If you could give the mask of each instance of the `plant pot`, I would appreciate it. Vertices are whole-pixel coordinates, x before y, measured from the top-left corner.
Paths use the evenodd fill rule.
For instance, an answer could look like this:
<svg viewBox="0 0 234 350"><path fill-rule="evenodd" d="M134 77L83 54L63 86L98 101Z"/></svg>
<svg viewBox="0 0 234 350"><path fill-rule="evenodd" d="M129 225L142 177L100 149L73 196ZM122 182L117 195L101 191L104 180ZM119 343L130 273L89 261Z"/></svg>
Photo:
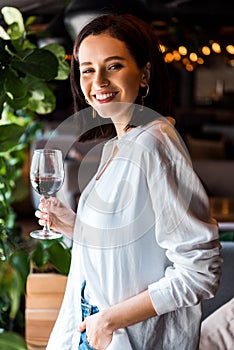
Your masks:
<svg viewBox="0 0 234 350"><path fill-rule="evenodd" d="M25 336L27 345L29 350L45 350L51 332L58 315L63 298L67 281L67 277L63 275L52 273L32 273L28 276L27 285L25 319Z"/></svg>

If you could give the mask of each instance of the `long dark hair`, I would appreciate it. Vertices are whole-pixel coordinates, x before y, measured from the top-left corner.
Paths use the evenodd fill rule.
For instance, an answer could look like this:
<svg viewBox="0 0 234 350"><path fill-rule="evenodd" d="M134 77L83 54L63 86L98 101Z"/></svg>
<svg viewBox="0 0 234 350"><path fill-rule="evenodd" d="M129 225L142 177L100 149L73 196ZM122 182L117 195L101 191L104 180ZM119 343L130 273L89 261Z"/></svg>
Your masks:
<svg viewBox="0 0 234 350"><path fill-rule="evenodd" d="M172 100L167 69L155 34L147 23L135 16L130 14L123 14L119 15L111 14L106 14L95 18L82 29L75 40L71 64L71 72L70 77L75 111L79 111L88 107L80 86L80 75L78 54L80 45L83 40L90 35L99 35L105 31L111 36L125 43L130 53L131 53L140 69L144 67L148 61L151 63L149 86L149 92L147 96L144 100L144 105L149 108L165 116L172 114ZM100 135L104 137L112 136L115 129L111 126L104 129L104 134L102 128ZM135 102L137 104L141 104L141 96L146 93L140 87L138 96ZM99 136L97 132L94 136ZM141 124L144 124L143 119Z"/></svg>

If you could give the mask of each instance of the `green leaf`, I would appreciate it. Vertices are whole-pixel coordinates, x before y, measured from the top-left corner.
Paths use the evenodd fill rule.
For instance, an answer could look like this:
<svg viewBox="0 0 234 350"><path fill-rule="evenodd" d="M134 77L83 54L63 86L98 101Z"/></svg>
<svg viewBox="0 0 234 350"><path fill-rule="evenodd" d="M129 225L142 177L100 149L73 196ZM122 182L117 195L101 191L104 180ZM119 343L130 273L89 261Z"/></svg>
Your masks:
<svg viewBox="0 0 234 350"><path fill-rule="evenodd" d="M24 47L26 48L17 52L17 59L13 59L13 63L14 65L14 60L18 60L18 59L22 61L25 59L26 59L26 57L33 53L35 49L35 46L31 47Z"/></svg>
<svg viewBox="0 0 234 350"><path fill-rule="evenodd" d="M14 124L6 125L8 124L4 125L0 125L0 153L3 152L7 152L18 144L19 140L21 136L24 132L25 128L21 126Z"/></svg>
<svg viewBox="0 0 234 350"><path fill-rule="evenodd" d="M14 319L19 309L21 293L22 293L23 287L21 277L18 271L12 267L8 261L4 261L6 262L1 262L1 274L0 279L1 287L1 291L4 291L7 296L8 296L10 303L10 315L9 315L11 319Z"/></svg>
<svg viewBox="0 0 234 350"><path fill-rule="evenodd" d="M60 46L62 45L54 44L49 44L45 46L42 48L51 52L57 57L59 65L58 68L58 73L55 79L60 80L64 80L68 78L70 70L70 67L68 63L65 59L66 52L65 51L64 47Z"/></svg>
<svg viewBox="0 0 234 350"><path fill-rule="evenodd" d="M0 38L4 39L5 40L9 40L10 38L6 31L5 30L1 25L0 28Z"/></svg>
<svg viewBox="0 0 234 350"><path fill-rule="evenodd" d="M15 98L13 99L7 96L6 95L5 101L6 103L16 110L26 108L28 103L29 95L24 96L26 97L20 98Z"/></svg>
<svg viewBox="0 0 234 350"><path fill-rule="evenodd" d="M24 73L38 78L42 80L49 81L53 79L57 76L58 65L58 61L54 55L50 51L41 49L34 49L32 53L23 60L16 58L12 60L11 65L16 69Z"/></svg>
<svg viewBox="0 0 234 350"><path fill-rule="evenodd" d="M26 127L30 125L32 122L32 118L27 116L27 117L16 115L10 109L8 105L7 107L5 107L6 116L5 120L9 121L9 124L16 124L20 126ZM7 124L8 124L8 122L4 123Z"/></svg>
<svg viewBox="0 0 234 350"><path fill-rule="evenodd" d="M12 273L11 278L9 282L8 289L7 287L8 291L11 301L10 316L11 319L15 319L17 313L19 309L20 304L21 294L23 292L24 288L19 271L15 269L12 269Z"/></svg>
<svg viewBox="0 0 234 350"><path fill-rule="evenodd" d="M27 127L26 131L25 132L22 136L21 138L21 142L24 143L30 144L35 138L35 137L43 135L42 134L42 132L44 128L44 126L41 122L36 120L37 121L32 121Z"/></svg>
<svg viewBox="0 0 234 350"><path fill-rule="evenodd" d="M1 121L1 117L3 112L4 104L6 100L5 92L4 88L5 74L5 68L4 70L0 70L0 119ZM1 56L1 38L0 40L0 58ZM0 63L2 63L1 61Z"/></svg>
<svg viewBox="0 0 234 350"><path fill-rule="evenodd" d="M16 202L21 202L25 199L30 195L30 191L28 187L28 181L22 176L20 176L15 182L15 187L11 197L13 203Z"/></svg>
<svg viewBox="0 0 234 350"><path fill-rule="evenodd" d="M24 50L27 49L35 49L37 46L29 41L28 39L25 39L22 45L22 49Z"/></svg>
<svg viewBox="0 0 234 350"><path fill-rule="evenodd" d="M5 100L4 97L0 97L0 118L1 120L2 111L3 113L3 108Z"/></svg>
<svg viewBox="0 0 234 350"><path fill-rule="evenodd" d="M0 333L0 349L9 350L27 350L27 347L25 342L18 334L11 332L2 332L4 333Z"/></svg>
<svg viewBox="0 0 234 350"><path fill-rule="evenodd" d="M22 37L25 31L24 23L22 14L21 13L17 8L13 7L3 7L1 11L4 18L5 23L8 25L8 31L7 31L12 40L18 39L18 38Z"/></svg>
<svg viewBox="0 0 234 350"><path fill-rule="evenodd" d="M49 256L49 260L55 269L62 274L67 275L68 275L69 270L71 261L71 253L69 248L64 248L60 242L59 241L55 241L48 249Z"/></svg>
<svg viewBox="0 0 234 350"><path fill-rule="evenodd" d="M42 115L50 113L55 109L56 105L56 98L53 92L45 82L38 80L34 77L30 77L28 76L23 79L23 83L27 86L28 90L30 93L29 99L27 104L27 108L37 113Z"/></svg>
<svg viewBox="0 0 234 350"><path fill-rule="evenodd" d="M44 249L42 244L40 243L42 242L37 242L37 244L35 246L31 256L32 261L35 265L37 268L42 269L48 261L48 253L46 249Z"/></svg>
<svg viewBox="0 0 234 350"><path fill-rule="evenodd" d="M41 90L39 89L32 89L31 91L31 95L29 99L28 107L32 110L42 115L50 113L55 109L56 105L56 98L54 94L50 88L45 85L41 86Z"/></svg>
<svg viewBox="0 0 234 350"><path fill-rule="evenodd" d="M8 52L6 50L6 46L9 42L0 38L0 57L1 69L1 73L3 70L2 66L3 67L8 64L10 60L10 56Z"/></svg>
<svg viewBox="0 0 234 350"><path fill-rule="evenodd" d="M9 67L6 71L4 85L5 92L9 97L9 95L12 96L12 99L18 98L20 99L24 98L27 94L27 92L28 92L26 87L22 82L16 72L14 71L10 68Z"/></svg>
<svg viewBox="0 0 234 350"><path fill-rule="evenodd" d="M25 24L26 29L28 29L36 20L36 16L31 16L27 18Z"/></svg>
<svg viewBox="0 0 234 350"><path fill-rule="evenodd" d="M28 254L22 250L17 250L11 255L9 260L11 265L18 271L22 279L22 284L24 288L22 292L25 292L27 277L30 271L30 264Z"/></svg>
<svg viewBox="0 0 234 350"><path fill-rule="evenodd" d="M1 98L3 96L5 96L4 84L6 75L6 69L2 69L1 71L0 69L0 94Z"/></svg>

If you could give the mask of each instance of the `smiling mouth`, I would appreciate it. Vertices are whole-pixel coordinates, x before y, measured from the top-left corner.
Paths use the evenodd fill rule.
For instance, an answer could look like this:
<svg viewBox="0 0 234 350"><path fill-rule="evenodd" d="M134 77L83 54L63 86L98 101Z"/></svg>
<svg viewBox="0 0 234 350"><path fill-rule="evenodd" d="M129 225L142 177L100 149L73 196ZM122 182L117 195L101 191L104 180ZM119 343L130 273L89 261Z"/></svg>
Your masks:
<svg viewBox="0 0 234 350"><path fill-rule="evenodd" d="M113 92L109 93L97 94L94 95L95 99L99 102L107 102L112 101L115 96L116 96L118 92Z"/></svg>

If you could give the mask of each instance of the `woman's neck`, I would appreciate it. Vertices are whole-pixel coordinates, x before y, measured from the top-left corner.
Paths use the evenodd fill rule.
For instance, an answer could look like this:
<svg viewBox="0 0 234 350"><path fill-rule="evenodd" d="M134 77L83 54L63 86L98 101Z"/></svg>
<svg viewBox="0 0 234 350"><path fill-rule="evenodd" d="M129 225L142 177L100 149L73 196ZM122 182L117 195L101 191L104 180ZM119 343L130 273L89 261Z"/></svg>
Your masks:
<svg viewBox="0 0 234 350"><path fill-rule="evenodd" d="M131 121L133 113L134 113L134 105L132 104L122 104L118 106L119 108L117 113L111 118L116 130L117 136L119 139L124 135L131 130L131 127L128 127Z"/></svg>
<svg viewBox="0 0 234 350"><path fill-rule="evenodd" d="M117 138L119 139L124 135L133 129L131 128L133 127L125 127L128 125L124 124L114 124L116 130Z"/></svg>

